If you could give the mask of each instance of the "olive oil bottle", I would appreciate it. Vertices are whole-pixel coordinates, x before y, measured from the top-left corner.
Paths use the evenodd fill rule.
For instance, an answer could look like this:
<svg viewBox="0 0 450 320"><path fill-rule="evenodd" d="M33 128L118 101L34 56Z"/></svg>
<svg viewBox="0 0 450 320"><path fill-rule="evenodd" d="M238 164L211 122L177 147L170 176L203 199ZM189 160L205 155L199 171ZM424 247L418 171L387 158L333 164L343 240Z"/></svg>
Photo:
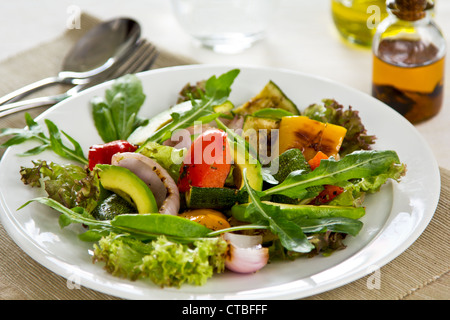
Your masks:
<svg viewBox="0 0 450 320"><path fill-rule="evenodd" d="M342 37L352 43L366 47L370 47L377 25L387 16L386 5L386 0L332 0L331 5L332 15L335 26Z"/></svg>
<svg viewBox="0 0 450 320"><path fill-rule="evenodd" d="M425 0L388 0L389 17L379 24L378 28L373 40L373 57L372 90L373 96L386 103L401 114L412 123L418 123L434 116L440 111L443 101L444 71L446 48L445 40L440 30L431 18L430 3Z"/></svg>

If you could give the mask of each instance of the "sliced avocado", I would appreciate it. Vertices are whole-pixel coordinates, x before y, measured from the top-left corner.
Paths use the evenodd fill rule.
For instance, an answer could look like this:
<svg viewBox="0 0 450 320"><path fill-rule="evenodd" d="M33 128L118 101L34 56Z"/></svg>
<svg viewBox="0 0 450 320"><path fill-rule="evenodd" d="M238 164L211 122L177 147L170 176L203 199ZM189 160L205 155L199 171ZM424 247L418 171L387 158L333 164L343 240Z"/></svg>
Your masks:
<svg viewBox="0 0 450 320"><path fill-rule="evenodd" d="M257 191L261 191L263 186L263 180L261 171L262 169L260 162L256 159L248 152L243 148L235 147L233 151L233 157L234 163L233 176L235 184L238 189L242 189L244 186L244 182L243 173L245 168L247 169L246 173L247 177L250 187Z"/></svg>
<svg viewBox="0 0 450 320"><path fill-rule="evenodd" d="M254 97L240 106L234 109L233 112L237 114L252 114L257 111L262 109L269 108L277 108L285 110L295 115L301 114L297 107L282 91L273 81L269 81L261 91Z"/></svg>
<svg viewBox="0 0 450 320"><path fill-rule="evenodd" d="M267 201L262 201L262 203L269 205L279 206L282 214L287 220L295 220L301 218L308 218L312 219L316 218L339 217L358 219L365 215L365 207L353 207L333 206L323 205L319 206L307 205L285 204L278 203ZM232 216L238 220L246 222L245 215L245 211L249 203L234 205L231 210Z"/></svg>
<svg viewBox="0 0 450 320"><path fill-rule="evenodd" d="M99 164L95 167L99 169L98 171L100 182L104 188L117 194L126 200L137 209L138 213L157 213L158 209L156 201L152 192L145 182L143 181L136 175L128 169L123 167L103 164Z"/></svg>

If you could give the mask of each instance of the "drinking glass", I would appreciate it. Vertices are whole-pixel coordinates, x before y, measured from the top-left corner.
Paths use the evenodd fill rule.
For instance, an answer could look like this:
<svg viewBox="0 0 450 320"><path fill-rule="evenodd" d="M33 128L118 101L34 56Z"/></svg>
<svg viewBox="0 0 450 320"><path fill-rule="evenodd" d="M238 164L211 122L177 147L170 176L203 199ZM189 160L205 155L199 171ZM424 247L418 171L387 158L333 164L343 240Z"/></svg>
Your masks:
<svg viewBox="0 0 450 320"><path fill-rule="evenodd" d="M216 52L223 53L235 53L240 52L250 47L257 41L263 39L270 22L274 20L273 15L279 0L172 0L172 4L175 15L179 23L186 32L192 36L194 40L203 46L211 49Z"/></svg>

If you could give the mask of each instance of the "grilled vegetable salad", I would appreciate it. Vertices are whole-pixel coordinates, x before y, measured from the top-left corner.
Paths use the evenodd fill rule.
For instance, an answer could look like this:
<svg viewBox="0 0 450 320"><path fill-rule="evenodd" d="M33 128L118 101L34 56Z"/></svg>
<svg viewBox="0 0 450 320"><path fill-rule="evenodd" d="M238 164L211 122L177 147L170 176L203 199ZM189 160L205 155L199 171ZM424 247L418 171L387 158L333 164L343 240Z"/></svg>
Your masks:
<svg viewBox="0 0 450 320"><path fill-rule="evenodd" d="M301 109L272 81L242 104L228 100L232 85L240 70L230 71L182 88L176 105L150 119L143 119L137 116L145 98L140 80L135 75L128 75L116 80L104 97L95 97L91 102L93 119L102 141L93 141L90 150L83 150L73 137L61 130L51 120L44 120L48 133L27 114L27 129L2 129L1 136L13 135L2 147L11 146L33 138L39 145L22 155L36 156L45 150L51 150L72 162L59 164L42 160L32 160L32 166L19 169L24 184L45 189L47 196L33 199L24 204L39 202L60 212L59 224L63 228L72 223L79 223L86 229L79 236L82 240L94 242L93 262L102 263L111 274L133 280L147 278L160 286L202 285L215 273L227 272L254 273L274 260L328 255L345 247L344 238L357 236L363 225L359 219L365 215L364 195L376 192L389 180L399 181L407 170L394 151L371 150L376 138L368 134L357 112L350 107L346 109L336 101L328 99Z"/></svg>

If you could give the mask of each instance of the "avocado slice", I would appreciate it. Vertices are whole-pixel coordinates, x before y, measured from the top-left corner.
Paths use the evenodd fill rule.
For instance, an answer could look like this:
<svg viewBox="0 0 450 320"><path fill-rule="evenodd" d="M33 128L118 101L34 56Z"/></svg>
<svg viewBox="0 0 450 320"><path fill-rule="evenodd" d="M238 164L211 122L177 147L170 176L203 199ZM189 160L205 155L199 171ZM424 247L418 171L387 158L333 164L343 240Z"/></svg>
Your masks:
<svg viewBox="0 0 450 320"><path fill-rule="evenodd" d="M99 164L95 166L97 167L101 185L106 189L111 191L117 194L126 200L137 209L138 213L157 213L158 211L157 203L153 194L149 187L136 175L128 169L123 167L111 165Z"/></svg>
<svg viewBox="0 0 450 320"><path fill-rule="evenodd" d="M365 207L351 207L335 206L323 205L319 206L307 205L285 204L266 201L262 201L263 204L279 206L284 217L289 220L295 220L301 218L310 218L312 219L317 218L342 217L354 219L358 219L365 215ZM249 203L234 205L231 210L232 216L238 220L246 222L245 215L245 211Z"/></svg>

